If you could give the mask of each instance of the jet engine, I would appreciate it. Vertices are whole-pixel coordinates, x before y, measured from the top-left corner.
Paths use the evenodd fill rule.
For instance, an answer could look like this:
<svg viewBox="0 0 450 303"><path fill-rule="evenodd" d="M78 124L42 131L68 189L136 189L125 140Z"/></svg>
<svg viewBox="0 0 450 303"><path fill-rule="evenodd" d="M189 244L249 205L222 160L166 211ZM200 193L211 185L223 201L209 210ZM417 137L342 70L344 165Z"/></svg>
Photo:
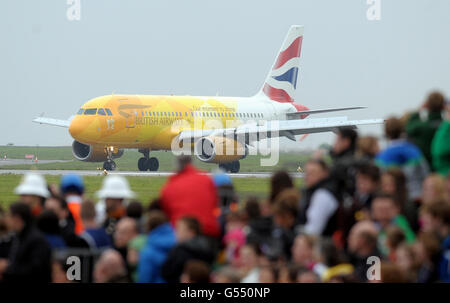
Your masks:
<svg viewBox="0 0 450 303"><path fill-rule="evenodd" d="M105 151L105 147L102 145L87 145L75 140L72 145L72 151L74 156L77 160L89 162L102 162L107 160L107 156ZM116 153L113 153L113 159L118 158L122 156L125 150L121 149L118 149Z"/></svg>
<svg viewBox="0 0 450 303"><path fill-rule="evenodd" d="M248 153L247 147L239 142L231 138L223 137L205 137L198 140L195 144L194 148L196 157L201 161L209 163L225 163L235 161L237 161L246 157Z"/></svg>

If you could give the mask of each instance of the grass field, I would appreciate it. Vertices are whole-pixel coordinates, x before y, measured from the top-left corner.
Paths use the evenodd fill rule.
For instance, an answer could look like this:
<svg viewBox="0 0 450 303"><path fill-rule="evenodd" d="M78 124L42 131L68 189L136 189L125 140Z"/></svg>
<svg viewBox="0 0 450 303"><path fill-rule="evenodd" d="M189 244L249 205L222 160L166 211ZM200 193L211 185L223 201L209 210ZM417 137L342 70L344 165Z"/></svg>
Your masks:
<svg viewBox="0 0 450 303"><path fill-rule="evenodd" d="M163 186L167 179L166 177L127 177L132 190L136 192L138 200L147 205L152 199L158 197L161 187ZM251 196L255 196L262 199L267 197L269 190L269 178L239 178L232 181L241 200ZM4 207L17 200L17 196L13 193L14 189L20 182L22 177L21 175L6 174L4 175L0 175L0 205ZM100 189L103 176L85 176L84 180L86 188L85 196L95 201L96 201L95 192ZM45 178L49 184L59 184L60 176L48 175ZM301 183L301 179L296 179L295 182L298 187Z"/></svg>
<svg viewBox="0 0 450 303"><path fill-rule="evenodd" d="M51 170L55 169L62 170L94 170L102 166L102 163L83 162L74 159L72 154L71 147L40 147L0 146L0 158L6 154L8 158L24 159L26 154L32 154L37 155L39 160L70 160L63 163L30 164L0 166L0 169L34 169ZM261 158L268 158L268 156L260 156L250 155L241 161L241 172L269 172L284 169L292 172L296 171L299 165L303 165L310 155L306 153L281 153L279 157L279 163L275 166L261 166L260 161ZM138 171L137 162L142 155L135 150L126 150L121 158L115 160L118 171ZM158 158L160 165L159 171L173 171L175 158L171 152L157 151L151 153L151 156ZM208 164L195 159L195 165L203 170L211 171L217 168L217 164Z"/></svg>
<svg viewBox="0 0 450 303"><path fill-rule="evenodd" d="M51 170L55 169L62 170L95 170L103 165L100 163L93 163L74 160L70 147L33 147L11 146L0 146L0 158L6 154L8 158L24 159L26 154L36 154L40 160L70 160L63 163L31 164L0 166L0 169L33 169ZM281 153L278 165L274 166L260 166L261 156L249 156L241 161L241 172L273 172L282 169L292 172L296 171L299 165L303 166L309 156L308 154ZM133 190L137 193L137 199L145 204L158 196L162 186L166 181L167 177L127 177ZM255 178L240 178L233 181L234 185L241 199L251 196L266 197L269 191L269 179ZM6 206L17 199L13 192L14 188L19 184L22 176L11 174L0 175L0 205ZM126 150L123 156L115 160L118 171L137 171L137 161L142 155L135 150ZM160 163L160 171L174 171L175 156L170 152L157 151L150 154L158 158ZM95 201L95 193L101 186L104 176L84 176L86 187L86 196ZM205 171L212 171L217 168L217 164L206 164L195 159L194 162L196 166ZM51 184L59 184L60 176L46 175L47 182ZM301 180L296 180L296 184L300 184Z"/></svg>

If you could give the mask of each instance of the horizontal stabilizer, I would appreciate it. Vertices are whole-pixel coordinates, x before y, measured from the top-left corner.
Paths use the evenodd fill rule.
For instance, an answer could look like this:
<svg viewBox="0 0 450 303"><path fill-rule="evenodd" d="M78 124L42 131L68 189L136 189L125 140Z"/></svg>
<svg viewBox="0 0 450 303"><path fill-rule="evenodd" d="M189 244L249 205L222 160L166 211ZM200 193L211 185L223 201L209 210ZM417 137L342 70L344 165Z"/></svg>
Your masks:
<svg viewBox="0 0 450 303"><path fill-rule="evenodd" d="M305 115L318 114L324 113L341 111L350 110L363 109L367 107L357 106L359 107L353 107L337 108L325 109L313 110L309 110L301 111L297 112L287 113L287 119L291 120L294 119L299 119L303 116Z"/></svg>

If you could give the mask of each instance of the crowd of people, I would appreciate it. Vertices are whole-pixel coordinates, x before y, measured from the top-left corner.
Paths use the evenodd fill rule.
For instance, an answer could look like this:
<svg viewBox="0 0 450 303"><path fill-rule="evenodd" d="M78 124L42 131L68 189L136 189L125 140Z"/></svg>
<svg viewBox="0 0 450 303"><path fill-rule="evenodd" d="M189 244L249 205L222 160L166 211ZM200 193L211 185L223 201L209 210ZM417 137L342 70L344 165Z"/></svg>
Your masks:
<svg viewBox="0 0 450 303"><path fill-rule="evenodd" d="M196 169L188 156L179 156L177 171L166 181L158 198L145 205L135 199L135 194L124 177L112 174L105 177L96 203L84 197L85 187L81 176L69 174L62 177L59 185L48 185L43 176L31 173L26 175L15 191L18 196L17 202L0 211L0 282L72 282L68 269L73 264L67 261L69 256L81 256L84 282L285 282L307 283L312 282L450 282L450 107L441 93L432 92L417 112L387 119L384 126L387 145L381 149L377 137L360 137L352 128L340 128L330 151L319 150L303 165L304 177L301 188L296 188L294 181L287 171L278 171L270 178L270 193L266 199L252 196L243 201L236 193L231 177L221 171L210 176Z"/></svg>

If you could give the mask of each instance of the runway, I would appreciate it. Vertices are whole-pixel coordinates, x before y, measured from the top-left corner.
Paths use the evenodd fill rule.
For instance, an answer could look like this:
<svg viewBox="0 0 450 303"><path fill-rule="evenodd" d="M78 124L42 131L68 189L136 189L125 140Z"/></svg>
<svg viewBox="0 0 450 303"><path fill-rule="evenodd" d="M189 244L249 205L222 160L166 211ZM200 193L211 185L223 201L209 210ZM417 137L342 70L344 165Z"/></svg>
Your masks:
<svg viewBox="0 0 450 303"><path fill-rule="evenodd" d="M0 166L17 165L24 165L22 164L29 165L36 164L36 163L29 159L0 159ZM39 164L56 163L70 162L70 160L39 160Z"/></svg>
<svg viewBox="0 0 450 303"><path fill-rule="evenodd" d="M40 174L47 175L62 175L70 173L74 173L83 176L102 176L106 174L102 170L26 170L0 169L0 175L12 174L21 175L25 174L32 171ZM174 174L174 172L149 172L127 171L114 171L112 172L108 172L107 174L114 175L130 176L151 177L168 177ZM272 172L243 172L241 173L229 174L230 177L235 178L269 178L272 176ZM292 178L303 178L303 173L291 173ZM212 175L214 173L207 173L208 175Z"/></svg>

